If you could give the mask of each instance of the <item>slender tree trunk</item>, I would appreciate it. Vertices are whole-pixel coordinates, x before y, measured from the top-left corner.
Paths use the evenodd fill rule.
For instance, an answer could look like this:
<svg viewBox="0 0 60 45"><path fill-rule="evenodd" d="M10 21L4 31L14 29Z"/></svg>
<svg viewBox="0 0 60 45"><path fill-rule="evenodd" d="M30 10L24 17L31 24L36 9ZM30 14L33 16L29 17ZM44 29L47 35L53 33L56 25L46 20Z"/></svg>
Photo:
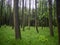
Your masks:
<svg viewBox="0 0 60 45"><path fill-rule="evenodd" d="M35 12L35 25L37 33L39 33L38 29L38 25L37 14L37 0L35 0L35 9L36 7Z"/></svg>
<svg viewBox="0 0 60 45"><path fill-rule="evenodd" d="M56 4L57 12L57 17L58 27L58 31L59 41L59 45L60 45L60 0L56 0Z"/></svg>
<svg viewBox="0 0 60 45"><path fill-rule="evenodd" d="M54 21L55 21L56 19L55 20L56 14L56 0L54 0L54 7L53 5L54 16L53 15ZM54 22L54 30L55 28L55 22Z"/></svg>
<svg viewBox="0 0 60 45"><path fill-rule="evenodd" d="M52 20L53 22L52 15L52 0L48 0L49 4L49 22L50 34L52 36L54 36L53 27Z"/></svg>
<svg viewBox="0 0 60 45"><path fill-rule="evenodd" d="M22 0L19 1L20 3L19 2L20 6L19 11L20 9L19 14L21 16L20 19L20 28L22 28L22 20L21 22L22 18L21 14L22 16L22 11L20 10L22 10L21 6L22 2Z"/></svg>
<svg viewBox="0 0 60 45"><path fill-rule="evenodd" d="M11 6L9 5L8 5L9 11L9 25L12 26L12 22L11 24L12 20L11 10Z"/></svg>
<svg viewBox="0 0 60 45"><path fill-rule="evenodd" d="M24 24L25 26L24 21L24 0L22 0L22 27L24 32Z"/></svg>
<svg viewBox="0 0 60 45"><path fill-rule="evenodd" d="M14 0L14 22L15 34L16 39L21 39L21 33L19 24L19 20L18 9L18 0Z"/></svg>
<svg viewBox="0 0 60 45"><path fill-rule="evenodd" d="M3 24L3 20L2 22L3 16L2 17L3 14L3 9L2 11L3 7L3 0L1 0L1 16L0 14L1 18L1 25Z"/></svg>
<svg viewBox="0 0 60 45"><path fill-rule="evenodd" d="M30 31L30 21L31 11L30 13L31 9L31 0L29 0L29 10L28 21L28 28Z"/></svg>
<svg viewBox="0 0 60 45"><path fill-rule="evenodd" d="M47 4L47 0L45 3L46 8L46 12L48 12ZM46 28L48 25L48 17L45 18L47 18L46 21ZM45 15L47 15L46 13Z"/></svg>
<svg viewBox="0 0 60 45"><path fill-rule="evenodd" d="M45 1L42 0L42 6L41 4L42 8L42 12L41 15L43 15L43 2ZM43 19L41 23L42 23L42 30L44 28L43 25Z"/></svg>

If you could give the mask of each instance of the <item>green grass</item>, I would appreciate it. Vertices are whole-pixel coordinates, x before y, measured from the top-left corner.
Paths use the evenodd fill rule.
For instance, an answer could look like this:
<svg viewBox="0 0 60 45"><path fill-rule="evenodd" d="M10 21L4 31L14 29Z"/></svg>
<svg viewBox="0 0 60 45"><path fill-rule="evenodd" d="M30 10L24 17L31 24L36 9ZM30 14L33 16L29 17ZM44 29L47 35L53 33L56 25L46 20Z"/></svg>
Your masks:
<svg viewBox="0 0 60 45"><path fill-rule="evenodd" d="M39 33L36 32L35 27L30 27L30 29L29 31L27 27L25 27L25 32L24 30L23 32L21 28L21 32L22 39L21 40L19 39L20 40L15 40L15 34L14 29L11 28L13 27L7 26L2 26L0 29L0 45L58 45L58 37L57 28L54 29L54 32L55 36L53 37L50 36L49 28L47 27L46 26L43 30L40 26L38 29L39 29Z"/></svg>

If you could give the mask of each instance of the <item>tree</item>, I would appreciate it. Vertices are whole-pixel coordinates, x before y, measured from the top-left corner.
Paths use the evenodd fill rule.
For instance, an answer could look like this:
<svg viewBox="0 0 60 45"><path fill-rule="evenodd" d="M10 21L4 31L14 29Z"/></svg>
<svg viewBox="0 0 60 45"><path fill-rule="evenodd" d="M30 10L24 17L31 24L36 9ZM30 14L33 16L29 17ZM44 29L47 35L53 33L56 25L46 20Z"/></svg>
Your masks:
<svg viewBox="0 0 60 45"><path fill-rule="evenodd" d="M47 21L48 17L48 11L47 0L39 0L38 7L38 13L39 21L39 25L42 26L42 30L44 25L46 26L50 23L47 24L48 20ZM45 17L46 19L47 20L44 19ZM45 21L45 22L44 23L44 21Z"/></svg>
<svg viewBox="0 0 60 45"><path fill-rule="evenodd" d="M19 24L19 20L18 9L18 0L14 0L14 22L15 34L16 39L20 39L19 38L21 39L21 33Z"/></svg>
<svg viewBox="0 0 60 45"><path fill-rule="evenodd" d="M37 33L39 33L38 28L38 22L37 11L37 0L35 0L35 25Z"/></svg>
<svg viewBox="0 0 60 45"><path fill-rule="evenodd" d="M53 24L52 21L53 23L52 16L52 0L48 0L49 4L49 24L50 32L51 36L54 36L53 28Z"/></svg>
<svg viewBox="0 0 60 45"><path fill-rule="evenodd" d="M13 26L12 22L13 20L13 16L11 10L11 4L9 3L13 2L8 0L7 5L7 10L6 8L7 12L7 16L6 14L7 18L7 21L8 25Z"/></svg>
<svg viewBox="0 0 60 45"><path fill-rule="evenodd" d="M3 22L2 23L3 16L2 18L3 13L2 15L3 11L3 0L1 0L1 7L0 11L1 9L0 18L1 22L0 23L0 28L1 26Z"/></svg>
<svg viewBox="0 0 60 45"><path fill-rule="evenodd" d="M25 24L24 19L24 15L25 17L24 12L24 0L22 0L22 27L24 32L24 24L25 26L24 22Z"/></svg>
<svg viewBox="0 0 60 45"><path fill-rule="evenodd" d="M57 12L57 20L58 24L57 22L58 26L58 31L59 41L59 45L60 45L60 0L56 0L56 4Z"/></svg>
<svg viewBox="0 0 60 45"><path fill-rule="evenodd" d="M30 31L30 22L31 10L31 0L29 0L29 10L28 21L28 28Z"/></svg>

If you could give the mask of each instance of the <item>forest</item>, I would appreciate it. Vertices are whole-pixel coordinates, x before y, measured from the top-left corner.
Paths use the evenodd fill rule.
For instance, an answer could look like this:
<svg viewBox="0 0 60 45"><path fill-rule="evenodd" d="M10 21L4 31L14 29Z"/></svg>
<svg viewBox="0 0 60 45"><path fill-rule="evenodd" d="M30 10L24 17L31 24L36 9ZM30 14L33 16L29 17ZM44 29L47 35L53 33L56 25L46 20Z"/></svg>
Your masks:
<svg viewBox="0 0 60 45"><path fill-rule="evenodd" d="M0 45L60 45L60 0L0 0Z"/></svg>

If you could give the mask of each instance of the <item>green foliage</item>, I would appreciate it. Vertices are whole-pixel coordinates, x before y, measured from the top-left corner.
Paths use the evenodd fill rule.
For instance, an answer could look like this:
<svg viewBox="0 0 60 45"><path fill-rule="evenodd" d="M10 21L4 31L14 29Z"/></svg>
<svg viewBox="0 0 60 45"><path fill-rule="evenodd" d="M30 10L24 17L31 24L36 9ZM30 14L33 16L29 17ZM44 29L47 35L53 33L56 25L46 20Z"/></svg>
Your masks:
<svg viewBox="0 0 60 45"><path fill-rule="evenodd" d="M40 35L39 38L40 41L44 42L48 41L48 37L47 39L44 35Z"/></svg>
<svg viewBox="0 0 60 45"><path fill-rule="evenodd" d="M58 41L57 28L54 29L55 36L53 37L50 36L50 32L48 27L44 27L44 31L42 28L42 27L37 28L39 29L39 34L36 32L35 27L30 27L30 30L28 30L28 27L25 27L25 31L22 31L22 27L21 29L22 39L20 40L21 39L15 40L15 34L14 36L15 32L14 34L14 29L12 29L12 27L4 25L5 26L1 26L0 31L0 45L58 45Z"/></svg>

